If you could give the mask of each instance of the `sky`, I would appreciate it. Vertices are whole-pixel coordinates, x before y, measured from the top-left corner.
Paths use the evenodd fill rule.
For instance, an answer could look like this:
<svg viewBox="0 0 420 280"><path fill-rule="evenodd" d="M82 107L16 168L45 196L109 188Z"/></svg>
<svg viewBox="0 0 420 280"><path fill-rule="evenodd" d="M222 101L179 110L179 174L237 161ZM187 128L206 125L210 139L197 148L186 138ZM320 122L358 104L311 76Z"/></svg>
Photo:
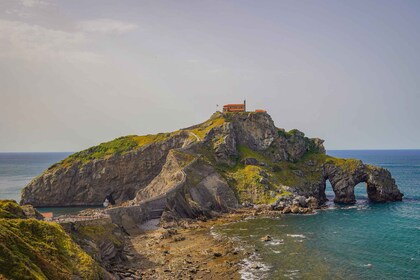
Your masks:
<svg viewBox="0 0 420 280"><path fill-rule="evenodd" d="M238 103L247 100L248 109L266 109L278 127L301 130L309 137L323 138L327 149L399 149L420 148L420 1L324 1L224 1L184 1L141 1L73 0L69 1L29 0L0 0L0 152L77 151L125 135L139 135L172 131L204 121L225 103Z"/></svg>

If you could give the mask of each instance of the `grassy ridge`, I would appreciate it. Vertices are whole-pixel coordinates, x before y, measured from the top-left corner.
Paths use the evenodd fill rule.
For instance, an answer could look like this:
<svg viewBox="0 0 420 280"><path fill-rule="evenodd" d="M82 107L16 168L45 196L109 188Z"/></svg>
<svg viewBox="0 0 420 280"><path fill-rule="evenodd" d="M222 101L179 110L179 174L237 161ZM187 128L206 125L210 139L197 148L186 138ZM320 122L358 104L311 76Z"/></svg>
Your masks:
<svg viewBox="0 0 420 280"><path fill-rule="evenodd" d="M22 208L13 200L0 200L0 219L10 219L21 218L25 218L25 215Z"/></svg>
<svg viewBox="0 0 420 280"><path fill-rule="evenodd" d="M146 135L142 136L132 135L120 137L108 142L105 142L82 151L73 154L68 157L60 162L53 165L48 170L54 169L58 167L68 167L74 163L79 162L83 164L96 159L104 159L111 156L118 155L122 155L139 148L152 143L159 142L169 139L171 136L175 135L176 132L171 133L161 133L153 135Z"/></svg>
<svg viewBox="0 0 420 280"><path fill-rule="evenodd" d="M33 219L13 218L0 218L0 279L73 279L76 277L83 279L103 279L103 272L97 263L74 242L64 231L61 226L55 223L46 222ZM13 204L13 212L9 212L11 216L21 207L15 202L5 201L0 201L0 210L3 213L8 212L10 208L10 204Z"/></svg>
<svg viewBox="0 0 420 280"><path fill-rule="evenodd" d="M122 155L152 143L162 142L180 133L179 131L168 133L162 133L151 135L142 135L144 136L131 135L120 137L110 141L102 143L71 155L62 161L51 166L48 170L53 170L62 167L67 168L76 163L84 164L95 159L104 159L116 155ZM224 117L220 115L214 115L216 116L193 128L185 130L196 135L202 140L205 136L212 128L223 125L225 121ZM195 140L195 136L191 134L191 140Z"/></svg>

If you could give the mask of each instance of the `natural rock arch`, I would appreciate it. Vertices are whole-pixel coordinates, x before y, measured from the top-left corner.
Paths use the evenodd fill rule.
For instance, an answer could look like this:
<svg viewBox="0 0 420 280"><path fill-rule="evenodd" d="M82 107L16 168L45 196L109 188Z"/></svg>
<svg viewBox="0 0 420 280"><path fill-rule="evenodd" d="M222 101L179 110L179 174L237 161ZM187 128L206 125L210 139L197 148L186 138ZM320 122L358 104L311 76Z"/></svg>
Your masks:
<svg viewBox="0 0 420 280"><path fill-rule="evenodd" d="M326 181L329 180L335 195L334 202L339 203L352 204L356 202L354 191L354 188L360 183L366 183L367 195L369 200L373 202L377 202L398 201L402 200L403 194L399 191L397 186L389 171L383 168L365 164L361 161L357 160L350 160L338 163L336 162L327 162L323 167L323 178L320 190L320 199L326 201L326 194L325 196Z"/></svg>

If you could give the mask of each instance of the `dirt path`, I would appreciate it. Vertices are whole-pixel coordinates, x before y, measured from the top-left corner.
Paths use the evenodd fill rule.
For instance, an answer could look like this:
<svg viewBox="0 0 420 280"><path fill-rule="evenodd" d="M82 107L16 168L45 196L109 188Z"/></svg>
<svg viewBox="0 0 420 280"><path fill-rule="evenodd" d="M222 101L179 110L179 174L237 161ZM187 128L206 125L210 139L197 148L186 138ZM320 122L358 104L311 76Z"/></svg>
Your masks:
<svg viewBox="0 0 420 280"><path fill-rule="evenodd" d="M194 136L197 140L197 141L201 142L199 141L202 141L200 137L194 133L193 132L189 132L190 134Z"/></svg>

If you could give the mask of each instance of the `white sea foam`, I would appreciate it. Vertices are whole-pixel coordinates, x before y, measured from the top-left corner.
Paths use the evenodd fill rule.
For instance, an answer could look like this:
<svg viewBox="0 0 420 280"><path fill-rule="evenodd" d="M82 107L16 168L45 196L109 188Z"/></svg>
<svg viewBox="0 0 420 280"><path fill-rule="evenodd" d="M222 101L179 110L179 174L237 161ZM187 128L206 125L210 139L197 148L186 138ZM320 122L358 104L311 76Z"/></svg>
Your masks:
<svg viewBox="0 0 420 280"><path fill-rule="evenodd" d="M293 279L300 278L299 275L299 270L287 270L285 274L283 275L286 277L290 279Z"/></svg>
<svg viewBox="0 0 420 280"><path fill-rule="evenodd" d="M222 234L219 233L215 231L213 225L210 229L210 234L214 239L219 240L223 238Z"/></svg>
<svg viewBox="0 0 420 280"><path fill-rule="evenodd" d="M270 245L271 246L275 246L284 244L284 240L282 239L273 239L273 240L266 242L265 243L266 246Z"/></svg>
<svg viewBox="0 0 420 280"><path fill-rule="evenodd" d="M287 236L295 238L306 238L306 236L302 234L287 234Z"/></svg>
<svg viewBox="0 0 420 280"><path fill-rule="evenodd" d="M269 271L271 267L265 263L261 262L261 258L258 254L254 252L247 258L242 261L240 265L241 265L241 270L240 268L239 272L241 276L241 279L248 280L264 279L267 278L268 274L267 272Z"/></svg>

